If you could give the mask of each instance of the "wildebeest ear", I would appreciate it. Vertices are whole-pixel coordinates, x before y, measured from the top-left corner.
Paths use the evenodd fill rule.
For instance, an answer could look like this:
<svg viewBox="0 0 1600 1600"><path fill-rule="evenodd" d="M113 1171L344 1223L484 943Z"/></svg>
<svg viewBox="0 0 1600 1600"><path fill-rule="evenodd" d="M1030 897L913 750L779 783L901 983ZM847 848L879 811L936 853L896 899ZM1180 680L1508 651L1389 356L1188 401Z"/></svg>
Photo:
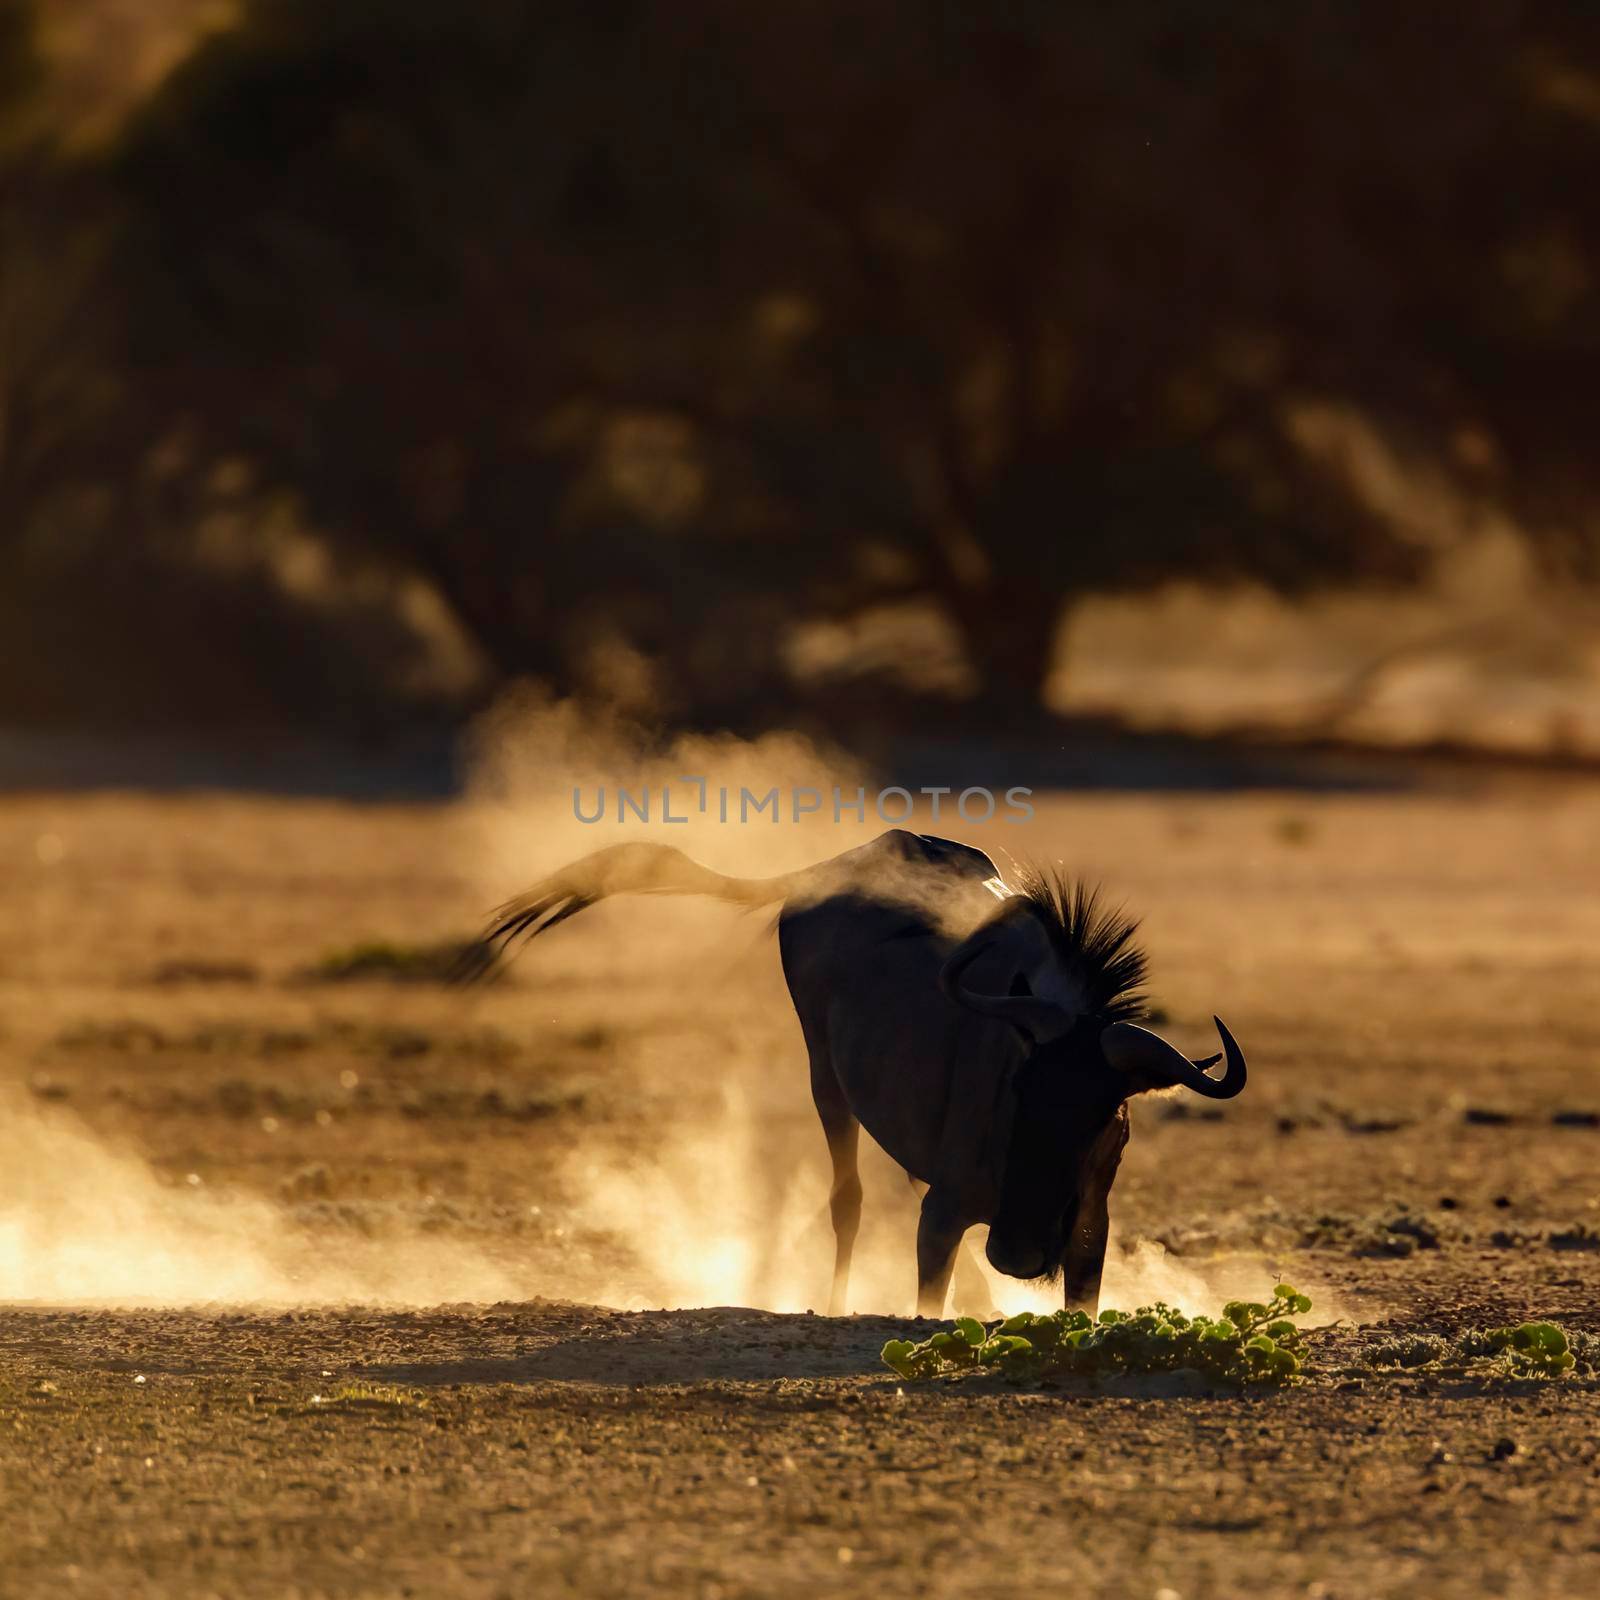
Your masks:
<svg viewBox="0 0 1600 1600"><path fill-rule="evenodd" d="M1009 1022L1036 1044L1046 1043L1067 1033L1079 1013L1069 994L1051 993L1059 964L1048 933L1030 903L1020 898L1010 901L950 955L939 980L945 995L968 1010ZM967 970L981 963L984 969L977 989L964 980Z"/></svg>

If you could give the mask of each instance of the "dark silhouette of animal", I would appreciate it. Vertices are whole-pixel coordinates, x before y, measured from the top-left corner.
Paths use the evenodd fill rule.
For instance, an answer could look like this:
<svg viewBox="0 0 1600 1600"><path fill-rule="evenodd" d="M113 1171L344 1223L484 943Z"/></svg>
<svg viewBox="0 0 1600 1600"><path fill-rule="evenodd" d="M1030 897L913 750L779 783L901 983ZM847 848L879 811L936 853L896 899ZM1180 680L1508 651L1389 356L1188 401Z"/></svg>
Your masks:
<svg viewBox="0 0 1600 1600"><path fill-rule="evenodd" d="M542 933L604 897L625 893L701 894L748 907L783 902L777 925L783 969L809 1052L812 1093L834 1168L830 1204L836 1247L830 1312L843 1311L862 1194L856 1162L860 1126L925 1189L917 1234L918 1313L941 1315L956 1253L968 1227L988 1223L987 1259L999 1272L1025 1280L1062 1276L1067 1307L1097 1307L1109 1226L1108 1199L1129 1130L1127 1103L1137 1093L1180 1086L1212 1098L1231 1098L1246 1085L1246 1062L1228 1030L1215 1018L1227 1061L1220 1079L1206 1072L1222 1057L1193 1062L1139 1023L1145 958L1133 941L1137 924L1103 906L1093 891L1062 876L1026 871L1009 886L985 853L962 844L896 829L812 868L768 879L733 878L704 868L671 847L636 842L603 849L556 873L499 910L476 955L473 973L484 970L520 939Z"/></svg>

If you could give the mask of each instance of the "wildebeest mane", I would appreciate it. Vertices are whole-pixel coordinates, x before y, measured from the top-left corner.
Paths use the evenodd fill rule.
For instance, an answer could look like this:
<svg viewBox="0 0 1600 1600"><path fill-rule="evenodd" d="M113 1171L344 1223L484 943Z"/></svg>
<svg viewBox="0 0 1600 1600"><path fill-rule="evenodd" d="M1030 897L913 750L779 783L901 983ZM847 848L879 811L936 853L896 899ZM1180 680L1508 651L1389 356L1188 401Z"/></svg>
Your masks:
<svg viewBox="0 0 1600 1600"><path fill-rule="evenodd" d="M1145 998L1139 990L1147 974L1147 954L1134 942L1138 921L1105 904L1097 888L1058 870L1024 867L1014 873L1015 892L1035 906L1063 965L1082 989L1088 1013L1108 1022L1140 1020L1147 1016Z"/></svg>

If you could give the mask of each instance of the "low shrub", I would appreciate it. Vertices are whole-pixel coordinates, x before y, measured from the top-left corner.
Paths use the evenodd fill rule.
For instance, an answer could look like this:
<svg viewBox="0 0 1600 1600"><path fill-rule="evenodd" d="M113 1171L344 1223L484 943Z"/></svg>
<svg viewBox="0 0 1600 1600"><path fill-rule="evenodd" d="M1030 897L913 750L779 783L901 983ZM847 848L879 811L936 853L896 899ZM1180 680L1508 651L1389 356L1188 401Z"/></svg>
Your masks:
<svg viewBox="0 0 1600 1600"><path fill-rule="evenodd" d="M994 1369L1010 1380L1026 1382L1062 1375L1084 1377L1154 1374L1189 1369L1218 1384L1234 1387L1283 1385L1296 1377L1303 1363L1299 1332L1292 1318L1309 1310L1312 1302L1289 1285L1278 1284L1267 1303L1230 1301L1219 1318L1189 1317L1160 1301L1131 1312L1108 1309L1092 1320L1085 1312L1021 1313L989 1327L972 1318L963 1318L920 1343L897 1338L883 1346L882 1360L905 1379L917 1380L979 1368Z"/></svg>

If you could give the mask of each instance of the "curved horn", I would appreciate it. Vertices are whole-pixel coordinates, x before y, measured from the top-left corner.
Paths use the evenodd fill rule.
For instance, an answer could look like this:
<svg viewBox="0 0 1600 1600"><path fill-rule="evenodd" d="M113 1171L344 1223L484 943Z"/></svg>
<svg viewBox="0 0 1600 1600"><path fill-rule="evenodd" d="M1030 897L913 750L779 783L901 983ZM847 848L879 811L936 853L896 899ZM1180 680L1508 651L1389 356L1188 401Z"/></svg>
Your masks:
<svg viewBox="0 0 1600 1600"><path fill-rule="evenodd" d="M1066 1033L1076 1020L1075 1014L1048 1000L1032 995L1005 995L987 994L967 987L962 980L965 971L990 943L988 938L976 937L969 940L950 957L940 974L940 985L947 998L976 1013L1006 1021L1027 1034L1037 1043L1047 1042Z"/></svg>
<svg viewBox="0 0 1600 1600"><path fill-rule="evenodd" d="M1227 1061L1222 1078L1214 1080L1204 1069L1219 1058L1214 1056L1207 1061L1192 1062L1156 1033L1126 1022L1113 1023L1101 1032L1101 1044L1108 1061L1118 1069L1163 1083L1180 1084L1208 1098L1227 1099L1235 1096L1245 1088L1247 1074L1245 1058L1233 1037L1220 1018L1213 1017Z"/></svg>

